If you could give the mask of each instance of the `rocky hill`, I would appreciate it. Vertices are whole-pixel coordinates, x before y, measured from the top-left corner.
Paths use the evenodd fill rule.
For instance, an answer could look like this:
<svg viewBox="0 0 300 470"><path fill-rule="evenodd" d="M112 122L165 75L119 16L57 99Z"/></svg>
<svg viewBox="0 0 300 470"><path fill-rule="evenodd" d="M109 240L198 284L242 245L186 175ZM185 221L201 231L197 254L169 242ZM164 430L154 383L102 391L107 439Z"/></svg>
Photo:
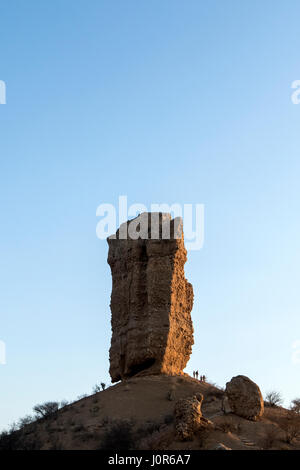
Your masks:
<svg viewBox="0 0 300 470"><path fill-rule="evenodd" d="M23 426L21 430L0 437L0 449L40 449L44 450L67 449L90 449L123 450L127 449L142 450L191 450L214 449L250 450L267 449L300 449L299 414L274 405L265 407L263 415L252 421L238 415L226 408L225 392L219 388L186 376L172 376L156 375L131 378L102 391L65 406L46 417ZM178 403L181 409L187 405L188 419L188 434L184 436L179 432L181 420L186 427L185 409L178 415ZM192 397L197 400L200 406L193 409L189 406ZM204 399L201 405L201 395Z"/></svg>

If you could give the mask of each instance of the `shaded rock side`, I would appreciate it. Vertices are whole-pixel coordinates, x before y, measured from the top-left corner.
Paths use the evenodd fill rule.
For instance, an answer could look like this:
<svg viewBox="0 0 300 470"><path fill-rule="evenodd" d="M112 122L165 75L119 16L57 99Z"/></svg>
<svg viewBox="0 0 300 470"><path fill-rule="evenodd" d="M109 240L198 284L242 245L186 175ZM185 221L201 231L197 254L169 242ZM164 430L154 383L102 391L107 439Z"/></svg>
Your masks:
<svg viewBox="0 0 300 470"><path fill-rule="evenodd" d="M240 375L232 378L226 385L226 394L228 398L229 405L233 413L241 417L251 420L255 420L264 414L264 404L262 395L259 386L245 376Z"/></svg>
<svg viewBox="0 0 300 470"><path fill-rule="evenodd" d="M171 220L170 214L154 213L144 213L122 225L115 235L108 238L109 249L108 260L112 275L111 314L112 334L110 352L110 374L113 383L140 373L149 374L167 374L174 375L182 373L189 359L193 343L193 329L191 317L193 302L193 287L185 278L184 267L187 258L182 229L182 221L179 217ZM141 230L138 238L132 240L132 232L134 228ZM165 239L165 226L170 226L170 237Z"/></svg>

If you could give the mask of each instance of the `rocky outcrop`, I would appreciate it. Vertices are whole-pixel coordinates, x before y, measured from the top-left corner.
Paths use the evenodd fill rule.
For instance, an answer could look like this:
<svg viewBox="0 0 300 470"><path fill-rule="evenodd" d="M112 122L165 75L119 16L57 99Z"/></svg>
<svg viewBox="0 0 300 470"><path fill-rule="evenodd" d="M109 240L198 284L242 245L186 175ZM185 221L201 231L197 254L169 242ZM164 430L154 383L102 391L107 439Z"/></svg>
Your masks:
<svg viewBox="0 0 300 470"><path fill-rule="evenodd" d="M178 400L175 405L174 416L175 414L175 429L177 438L182 441L191 440L194 434L202 425L202 416L201 405L204 397L200 394L196 396L190 397Z"/></svg>
<svg viewBox="0 0 300 470"><path fill-rule="evenodd" d="M193 341L193 328L190 314L193 304L193 286L185 280L184 267L187 258L182 228L182 221L179 217L171 220L170 214L154 213L144 213L136 218L121 225L116 234L108 238L109 249L108 260L112 273L111 316L112 334L110 353L110 375L113 382L139 374L167 374L174 375L182 373L190 357Z"/></svg>
<svg viewBox="0 0 300 470"><path fill-rule="evenodd" d="M258 385L245 376L239 375L231 379L231 381L226 384L226 393L229 405L233 413L241 417L251 420L256 420L263 415L264 409L264 404L262 395Z"/></svg>

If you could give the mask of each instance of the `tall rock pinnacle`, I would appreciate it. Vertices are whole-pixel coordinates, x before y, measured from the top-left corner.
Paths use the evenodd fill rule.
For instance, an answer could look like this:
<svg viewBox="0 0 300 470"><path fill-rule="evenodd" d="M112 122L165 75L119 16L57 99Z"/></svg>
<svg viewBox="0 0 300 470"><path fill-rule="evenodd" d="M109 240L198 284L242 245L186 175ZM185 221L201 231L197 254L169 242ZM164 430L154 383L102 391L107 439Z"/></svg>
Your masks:
<svg viewBox="0 0 300 470"><path fill-rule="evenodd" d="M165 374L172 375L181 374L189 359L193 343L193 327L190 313L193 305L193 287L185 278L184 265L187 259L187 254L184 244L181 218L172 219L168 213L143 213L136 218L121 225L117 233L108 238L109 249L108 260L112 272L111 317L112 334L110 352L110 375L113 382L136 375Z"/></svg>

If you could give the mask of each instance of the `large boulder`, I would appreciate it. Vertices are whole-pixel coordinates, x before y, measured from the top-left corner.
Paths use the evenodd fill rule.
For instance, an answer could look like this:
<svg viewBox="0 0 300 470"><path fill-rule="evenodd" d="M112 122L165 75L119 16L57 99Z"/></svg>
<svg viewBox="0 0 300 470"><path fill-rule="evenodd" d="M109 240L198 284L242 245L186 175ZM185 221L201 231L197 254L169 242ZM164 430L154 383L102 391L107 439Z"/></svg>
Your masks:
<svg viewBox="0 0 300 470"><path fill-rule="evenodd" d="M260 389L257 384L252 381L247 377L242 375L234 377L226 385L226 394L228 398L229 405L233 413L241 417L251 420L255 420L264 414L264 401Z"/></svg>
<svg viewBox="0 0 300 470"><path fill-rule="evenodd" d="M175 417L175 429L177 438L182 441L192 440L194 434L202 425L202 416L201 405L204 397L200 394L196 394L198 395L178 400L175 405L174 413Z"/></svg>
<svg viewBox="0 0 300 470"><path fill-rule="evenodd" d="M193 302L193 287L185 278L184 267L187 257L184 241L181 218L171 219L170 214L156 213L145 213L121 225L117 233L108 238L109 249L108 260L112 275L111 315L112 334L110 352L110 372L112 383L139 374L162 374L175 375L183 373L191 353L193 341L193 327L191 317Z"/></svg>

